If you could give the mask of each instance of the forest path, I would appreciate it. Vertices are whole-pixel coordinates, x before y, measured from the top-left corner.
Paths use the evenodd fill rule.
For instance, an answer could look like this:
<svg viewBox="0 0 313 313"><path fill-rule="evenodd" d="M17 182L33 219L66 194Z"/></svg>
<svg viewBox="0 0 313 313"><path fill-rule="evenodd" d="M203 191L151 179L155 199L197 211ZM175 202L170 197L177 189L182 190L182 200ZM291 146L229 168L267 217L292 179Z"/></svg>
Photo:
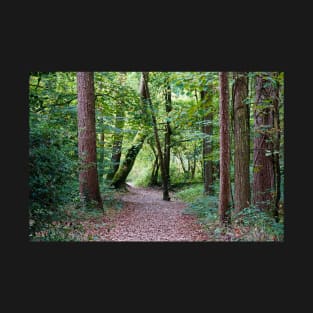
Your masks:
<svg viewBox="0 0 313 313"><path fill-rule="evenodd" d="M120 194L119 198L123 203L123 208L110 219L106 226L107 230L100 235L99 240L102 241L208 241L208 236L197 221L196 217L182 213L187 204L176 199L169 201L162 201L162 190L151 188L136 188L132 186L128 186L128 192Z"/></svg>

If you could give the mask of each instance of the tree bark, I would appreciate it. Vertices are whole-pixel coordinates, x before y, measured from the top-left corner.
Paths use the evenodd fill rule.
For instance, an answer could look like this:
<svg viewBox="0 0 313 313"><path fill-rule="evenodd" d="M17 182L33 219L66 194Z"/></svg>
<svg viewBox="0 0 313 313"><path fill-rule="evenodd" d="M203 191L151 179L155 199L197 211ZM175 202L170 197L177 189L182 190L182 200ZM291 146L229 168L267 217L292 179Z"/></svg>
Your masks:
<svg viewBox="0 0 313 313"><path fill-rule="evenodd" d="M167 115L167 120L165 125L165 129L164 150L164 164L165 176L166 184L165 182L166 190L164 187L164 192L163 199L165 200L169 200L169 192L168 190L170 186L170 156L171 136L172 132L169 119L169 114L172 110L171 89L171 88L168 81L167 84L165 92L165 107Z"/></svg>
<svg viewBox="0 0 313 313"><path fill-rule="evenodd" d="M211 142L213 131L213 127L212 123L213 119L213 113L211 112L212 100L212 94L203 90L200 92L200 96L204 113L203 116L203 126L202 131L205 137L203 139L203 166L204 188L204 194L213 195L213 163L211 159L210 160L210 155L212 151L212 146Z"/></svg>
<svg viewBox="0 0 313 313"><path fill-rule="evenodd" d="M158 185L158 180L159 162L158 155L152 143L150 143L150 146L152 150L155 157L155 158L154 162L150 179L150 183L149 184L150 186L154 186Z"/></svg>
<svg viewBox="0 0 313 313"><path fill-rule="evenodd" d="M184 159L181 153L182 152L178 152L177 154L178 158L180 161L182 169L184 173L184 175L187 179L188 177L188 171L185 166L184 161Z"/></svg>
<svg viewBox="0 0 313 313"><path fill-rule="evenodd" d="M148 135L147 131L144 128L138 131L133 141L131 148L127 152L124 160L115 174L112 180L111 185L116 188L120 188L125 186L127 177L131 170L133 166L137 156L142 147L145 140ZM145 83L143 77L141 77L139 89L140 96L141 102L141 109L143 117L143 120L145 120L147 115L147 103L150 99L149 92Z"/></svg>
<svg viewBox="0 0 313 313"><path fill-rule="evenodd" d="M157 123L151 100L148 85L148 81L149 73L147 72L143 72L142 75L142 81L144 86L143 88L146 102L150 108L152 121L154 132L155 141L159 159L161 172L163 191L163 200L168 201L170 200L169 194L168 181L166 173L166 169L163 155L160 141L157 127Z"/></svg>
<svg viewBox="0 0 313 313"><path fill-rule="evenodd" d="M279 220L279 205L281 194L280 189L281 185L280 164L280 133L281 131L280 126L279 103L279 93L280 87L277 81L277 85L276 87L273 91L273 105L274 113L273 111L274 117L274 145L273 158L274 170L274 174L275 182L274 180L275 190L275 199L274 216L276 221L278 222Z"/></svg>
<svg viewBox="0 0 313 313"><path fill-rule="evenodd" d="M136 135L130 148L127 152L124 160L115 174L112 180L111 185L115 187L116 188L120 188L125 186L127 177L131 170L133 166L137 156L142 147L143 143L147 136L147 132L142 130L141 129Z"/></svg>
<svg viewBox="0 0 313 313"><path fill-rule="evenodd" d="M255 124L254 151L254 164L253 171L254 169L253 186L253 202L255 206L265 211L270 211L273 200L272 192L274 187L274 170L272 153L273 151L273 144L270 131L273 127L273 86L268 79L268 74L261 74L256 77L256 93Z"/></svg>
<svg viewBox="0 0 313 313"><path fill-rule="evenodd" d="M220 224L223 225L230 223L229 205L230 195L230 176L229 165L230 161L229 128L229 108L228 110L229 102L228 79L228 72L219 72L220 94L220 104L219 108L220 118L219 116L220 122L220 183L219 206L219 216Z"/></svg>
<svg viewBox="0 0 313 313"><path fill-rule="evenodd" d="M78 155L82 163L82 167L79 174L80 192L81 201L89 203L91 201L95 201L98 208L102 209L103 207L102 200L100 195L97 170L96 147L95 109L94 84L93 72L77 72L77 79L78 101Z"/></svg>
<svg viewBox="0 0 313 313"><path fill-rule="evenodd" d="M236 72L238 73L234 73L233 98L233 108L234 130L234 197L234 202L235 212L238 213L243 209L249 207L250 203L250 177L249 173L250 157L250 132L249 109L249 105L246 101L248 95L247 74Z"/></svg>

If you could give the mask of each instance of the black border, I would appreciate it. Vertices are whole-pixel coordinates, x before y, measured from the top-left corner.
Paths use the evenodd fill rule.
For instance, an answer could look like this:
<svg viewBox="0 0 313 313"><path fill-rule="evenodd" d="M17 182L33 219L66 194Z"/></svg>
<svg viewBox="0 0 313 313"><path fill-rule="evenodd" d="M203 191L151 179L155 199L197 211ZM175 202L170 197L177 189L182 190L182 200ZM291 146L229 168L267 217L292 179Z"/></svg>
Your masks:
<svg viewBox="0 0 313 313"><path fill-rule="evenodd" d="M298 150L308 144L297 130L305 131L302 126L303 111L296 104L303 105L309 101L300 93L303 89L297 56L292 56L290 38L280 29L276 32L270 27L263 27L268 21L257 16L248 19L251 25L251 32L242 36L237 36L240 29L248 30L249 26L246 19L238 25L228 24L226 30L216 32L207 20L190 28L188 22L180 21L181 29L171 20L175 27L167 29L168 23L157 31L149 29L148 34L141 32L142 25L152 25L148 19L140 20L129 30L130 21L122 27L122 32L105 32L115 26L105 24L95 36L80 32L81 24L69 35L62 29L57 29L55 34L42 37L36 33L36 23L22 31L19 37L12 36L10 42L18 42L8 56L10 66L5 74L7 97L4 102L6 127L3 133L6 159L3 164L6 179L2 190L7 197L5 212L9 216L2 219L6 228L4 240L8 249L5 253L10 256L8 264L15 281L24 280L22 294L30 286L37 289L37 297L45 294L40 288L41 282L45 287L51 281L55 282L64 297L69 283L86 286L94 278L106 285L109 276L125 276L129 281L124 281L129 291L134 288L130 282L144 282L159 282L167 292L172 292L163 280L175 280L181 285L178 289L184 295L185 278L198 285L204 281L207 288L214 281L213 289L225 289L225 297L236 291L238 283L244 290L244 298L254 295L254 291L261 292L260 284L266 289L257 305L270 293L276 294L287 280L288 272L295 264L299 271L306 263L294 262L292 255L304 256L305 240L302 230L304 216L311 205L298 201L304 190L297 174L299 170L306 171L299 161ZM28 72L33 71L74 71L78 70L103 71L199 71L284 71L286 76L285 93L285 165L286 235L284 243L112 243L108 244L94 243L29 243L27 234L25 205L28 197L27 182L28 138ZM279 23L274 14L269 15L270 22ZM116 290L122 286L110 285L106 288ZM105 298L100 291L95 294ZM218 29L221 23L215 23ZM79 293L79 288L73 289Z"/></svg>

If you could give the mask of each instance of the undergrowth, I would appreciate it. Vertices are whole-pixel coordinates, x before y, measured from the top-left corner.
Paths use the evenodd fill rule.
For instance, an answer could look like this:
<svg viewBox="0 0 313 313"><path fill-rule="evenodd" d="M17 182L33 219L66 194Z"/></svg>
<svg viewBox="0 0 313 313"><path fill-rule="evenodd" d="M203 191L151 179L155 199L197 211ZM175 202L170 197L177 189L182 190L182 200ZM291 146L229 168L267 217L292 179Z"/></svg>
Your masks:
<svg viewBox="0 0 313 313"><path fill-rule="evenodd" d="M235 214L231 209L231 225L221 227L219 223L218 208L218 195L211 196L203 195L203 184L197 184L183 189L176 193L176 197L188 203L188 205L184 211L185 214L193 214L197 216L199 221L207 232L212 240L217 241L282 241L284 237L284 229L283 222L276 222L274 218L256 208L252 207L246 208L237 214Z"/></svg>
<svg viewBox="0 0 313 313"><path fill-rule="evenodd" d="M40 230L36 231L35 233L31 232L29 234L30 241L93 241L95 238L86 233L86 226L88 226L91 222L95 228L98 225L105 226L105 221L121 209L122 203L114 195L114 191L102 186L101 191L103 202L103 210L99 210L91 203L84 205L79 199L58 209L58 214L56 214L51 222L47 222L41 226ZM34 221L30 218L30 228L34 222Z"/></svg>

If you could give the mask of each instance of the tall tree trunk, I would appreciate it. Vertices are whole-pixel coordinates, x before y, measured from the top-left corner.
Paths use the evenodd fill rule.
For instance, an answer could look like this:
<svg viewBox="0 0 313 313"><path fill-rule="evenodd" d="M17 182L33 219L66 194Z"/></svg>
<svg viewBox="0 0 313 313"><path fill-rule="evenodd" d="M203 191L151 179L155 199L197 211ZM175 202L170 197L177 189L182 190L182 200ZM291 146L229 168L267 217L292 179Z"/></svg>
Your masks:
<svg viewBox="0 0 313 313"><path fill-rule="evenodd" d="M274 216L277 223L279 220L279 204L281 195L280 190L281 181L280 172L280 135L281 130L280 129L279 103L279 91L280 87L277 81L277 84L272 92L273 106L273 119L274 127L273 131L274 141L273 161L274 169L274 175L275 197ZM273 75L274 80L276 77L276 75Z"/></svg>
<svg viewBox="0 0 313 313"><path fill-rule="evenodd" d="M228 108L229 104L228 77L228 72L219 72L220 96L220 105L219 109L220 117L219 116L220 122L220 183L219 206L219 216L220 224L222 225L230 223L229 205L230 195L230 171L229 167L230 159L230 153L229 130L229 112Z"/></svg>
<svg viewBox="0 0 313 313"><path fill-rule="evenodd" d="M253 202L255 206L265 211L269 211L272 206L273 196L272 198L272 193L274 186L274 170L272 154L273 150L273 142L269 130L273 128L273 111L272 106L273 86L268 79L268 74L259 74L256 78L256 93L255 124L254 151L254 164L253 168L254 172L253 185Z"/></svg>
<svg viewBox="0 0 313 313"><path fill-rule="evenodd" d="M82 168L79 173L80 193L81 200L85 202L96 201L98 208L103 208L102 200L100 195L97 170L96 147L95 111L94 82L93 72L77 72L77 79L78 101L78 154L82 164Z"/></svg>
<svg viewBox="0 0 313 313"><path fill-rule="evenodd" d="M165 185L167 186L167 190L164 189L165 195L163 195L164 200L169 200L169 194L168 190L170 185L170 154L171 136L172 132L169 119L169 114L172 110L171 89L171 88L168 81L167 84L165 92L165 107L167 115L167 120L165 125L165 129L164 150L164 162L165 178L166 182Z"/></svg>
<svg viewBox="0 0 313 313"><path fill-rule="evenodd" d="M249 109L249 105L246 101L248 96L247 74L238 72L234 73L233 100L234 138L234 202L235 212L238 213L243 209L249 207L250 203L250 177L249 173L250 157L250 130Z"/></svg>
<svg viewBox="0 0 313 313"><path fill-rule="evenodd" d="M111 185L115 187L116 188L120 188L125 186L127 177L131 170L133 166L137 156L142 147L143 143L147 136L147 132L143 130L140 130L136 135L130 148L127 152L125 158L120 166L118 170L115 174L112 180Z"/></svg>
<svg viewBox="0 0 313 313"><path fill-rule="evenodd" d="M147 103L150 108L152 121L154 132L155 139L160 165L162 181L163 189L163 200L169 201L170 200L168 187L168 182L166 172L165 164L163 155L160 142L157 126L156 116L155 115L150 96L148 85L148 81L149 73L147 72L143 72L142 75L142 79L144 87L145 99Z"/></svg>
<svg viewBox="0 0 313 313"><path fill-rule="evenodd" d="M213 163L211 159L210 160L210 155L212 151L212 145L211 141L213 132L213 123L212 125L213 117L213 113L211 112L212 106L212 101L213 97L211 92L209 93L206 91L202 90L200 93L203 111L204 111L203 118L203 127L202 131L205 137L203 139L203 166L204 188L204 194L213 195Z"/></svg>

